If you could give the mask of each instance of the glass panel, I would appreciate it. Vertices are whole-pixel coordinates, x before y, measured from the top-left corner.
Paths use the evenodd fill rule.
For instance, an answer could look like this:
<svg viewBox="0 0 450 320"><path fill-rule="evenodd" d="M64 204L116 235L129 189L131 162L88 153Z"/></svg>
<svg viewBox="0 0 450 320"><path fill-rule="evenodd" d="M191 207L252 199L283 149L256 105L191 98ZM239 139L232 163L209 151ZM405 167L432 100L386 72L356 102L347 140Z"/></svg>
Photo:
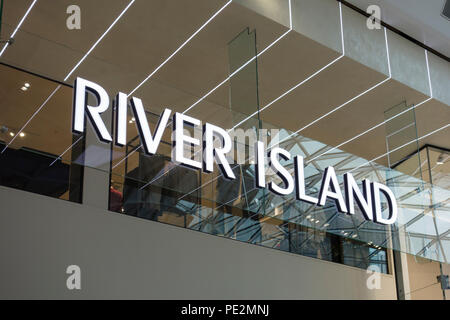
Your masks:
<svg viewBox="0 0 450 320"><path fill-rule="evenodd" d="M48 80L0 64L0 86L2 90L0 100L0 146L1 150L0 163L0 184L6 186L66 200L81 202L81 179L83 172L82 168L75 158L78 151L78 147L82 145L83 136L73 135L69 129L71 125L71 112L72 88L68 86L62 86ZM54 94L54 98L48 101L45 106L45 112L37 113L25 129L21 130L23 125L34 113L37 107L58 87L58 91ZM72 145L74 142L74 147L61 155L61 149Z"/></svg>

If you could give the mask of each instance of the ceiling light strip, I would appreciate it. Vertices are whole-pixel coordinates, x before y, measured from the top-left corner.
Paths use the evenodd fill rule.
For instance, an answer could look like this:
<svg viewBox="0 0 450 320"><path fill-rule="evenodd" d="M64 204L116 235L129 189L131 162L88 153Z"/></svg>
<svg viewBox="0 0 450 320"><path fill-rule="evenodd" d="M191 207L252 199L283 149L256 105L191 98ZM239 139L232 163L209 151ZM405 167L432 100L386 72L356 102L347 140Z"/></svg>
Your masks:
<svg viewBox="0 0 450 320"><path fill-rule="evenodd" d="M13 32L10 37L10 39L14 38L14 37L30 12L34 6L36 4L37 0L34 0L22 18L16 28ZM6 49L9 45L9 42L6 42L0 53L0 57L2 56Z"/></svg>
<svg viewBox="0 0 450 320"><path fill-rule="evenodd" d="M223 6L212 16L196 31L180 46L162 63L151 73L134 89L129 93L127 97L131 96L135 91L136 91L145 83L159 70L169 61L188 43L202 30L218 15L229 5L230 5L233 0L230 0Z"/></svg>
<svg viewBox="0 0 450 320"><path fill-rule="evenodd" d="M431 98L429 98L425 100L416 105L414 105L395 115L374 126L359 134L345 141L340 144L309 160L305 163L309 163L324 155L329 153L351 142L368 133L385 124L390 121L407 112L419 107L424 104L431 100Z"/></svg>
<svg viewBox="0 0 450 320"><path fill-rule="evenodd" d="M125 8L113 22L109 27L100 37L88 51L82 58L67 75L64 79L64 81L67 81L68 79L72 74L87 57L96 47L109 32L115 25L131 6L136 1L134 0L133 0L129 2L129 3Z"/></svg>
<svg viewBox="0 0 450 320"><path fill-rule="evenodd" d="M46 104L61 87L61 85L58 85L54 90L41 105L33 114L28 120L17 133L4 148L1 152L2 155L3 153L14 141L20 134L24 129L30 122L41 110Z"/></svg>
<svg viewBox="0 0 450 320"><path fill-rule="evenodd" d="M342 51L342 55L345 56L345 50L344 35L343 22L342 5L340 1L339 3L339 7L340 25L341 41Z"/></svg>
<svg viewBox="0 0 450 320"><path fill-rule="evenodd" d="M429 133L411 141L404 144L392 150L374 158L356 167L349 171L347 172L351 172L359 168L375 161L393 152L397 151L402 148L412 143L414 143L427 137L436 133L449 127L450 125L450 124L448 124L446 125L441 127Z"/></svg>
<svg viewBox="0 0 450 320"><path fill-rule="evenodd" d="M427 72L428 80L430 91L430 97L433 98L433 93L431 80L430 71L428 55L428 51L426 49L425 51L425 55L427 68Z"/></svg>
<svg viewBox="0 0 450 320"><path fill-rule="evenodd" d="M388 67L389 76L391 79L392 75L390 59L389 44L388 46L387 30L385 26L384 28L385 42L387 55L387 59Z"/></svg>

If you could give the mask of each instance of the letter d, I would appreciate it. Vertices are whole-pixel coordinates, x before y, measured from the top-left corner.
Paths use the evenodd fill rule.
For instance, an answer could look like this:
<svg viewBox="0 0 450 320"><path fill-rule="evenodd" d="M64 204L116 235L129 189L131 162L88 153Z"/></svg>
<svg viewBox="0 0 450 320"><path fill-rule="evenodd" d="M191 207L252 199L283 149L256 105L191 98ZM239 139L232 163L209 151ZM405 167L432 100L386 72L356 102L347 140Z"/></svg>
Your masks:
<svg viewBox="0 0 450 320"><path fill-rule="evenodd" d="M373 203L372 203L375 216L375 222L386 225L392 224L396 222L398 213L397 204L395 197L392 191L386 186L380 183L372 182L371 189ZM387 219L382 216L381 193L385 195L387 202L389 212L389 216Z"/></svg>
<svg viewBox="0 0 450 320"><path fill-rule="evenodd" d="M75 133L83 133L85 129L85 111L86 111L92 125L96 132L99 139L104 142L111 142L112 139L100 115L108 109L109 105L109 98L107 92L99 85L93 82L78 77L75 81L74 90L73 116L72 121L72 131ZM89 93L93 94L97 100L97 106L88 105L87 98Z"/></svg>

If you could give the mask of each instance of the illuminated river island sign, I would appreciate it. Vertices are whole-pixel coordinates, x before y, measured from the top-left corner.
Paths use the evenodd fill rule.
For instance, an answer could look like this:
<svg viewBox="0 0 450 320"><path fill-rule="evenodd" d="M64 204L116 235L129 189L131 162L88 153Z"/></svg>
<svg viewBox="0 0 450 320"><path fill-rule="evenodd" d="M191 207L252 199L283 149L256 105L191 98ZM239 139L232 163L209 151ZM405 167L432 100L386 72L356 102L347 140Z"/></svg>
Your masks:
<svg viewBox="0 0 450 320"><path fill-rule="evenodd" d="M293 157L295 171L293 176L281 163L281 159L287 161L293 159L289 151L278 147L273 147L267 152L263 142L257 141L255 145L255 186L259 188L267 188L272 192L281 196L287 196L295 192L296 199L323 207L328 199L333 200L336 204L337 210L342 213L355 214L355 202L360 209L365 219L384 225L394 224L397 218L397 203L393 192L386 186L380 183L363 180L361 191L353 176L349 173L343 174L344 188L342 193L334 168L330 166L324 170L318 198L305 194L304 162L303 157L297 155ZM206 122L202 124L201 120L176 112L172 115L172 111L167 108L162 112L153 133L149 125L142 102L139 98L133 97L129 100L126 94L119 92L113 102L115 111L115 121L114 144L122 147L126 145L127 125L127 113L129 104L136 120L136 124L144 152L150 156L156 153L162 137L172 116L172 161L177 164L209 173L213 172L214 162L218 165L224 178L231 180L236 179L226 155L231 152L234 143L227 131L222 128ZM84 132L86 114L96 132L97 136L102 142L111 143L113 139L100 115L110 107L110 99L105 89L93 82L78 77L75 81L72 126L72 131L79 134ZM201 147L202 162L185 156L185 144ZM273 181L266 181L266 158L270 167L283 182L279 185ZM186 133L186 127L202 129L202 139L194 138ZM387 199L388 214L385 218L382 213L381 194ZM89 105L87 97L89 93L96 97L96 106ZM217 147L217 140L222 143Z"/></svg>

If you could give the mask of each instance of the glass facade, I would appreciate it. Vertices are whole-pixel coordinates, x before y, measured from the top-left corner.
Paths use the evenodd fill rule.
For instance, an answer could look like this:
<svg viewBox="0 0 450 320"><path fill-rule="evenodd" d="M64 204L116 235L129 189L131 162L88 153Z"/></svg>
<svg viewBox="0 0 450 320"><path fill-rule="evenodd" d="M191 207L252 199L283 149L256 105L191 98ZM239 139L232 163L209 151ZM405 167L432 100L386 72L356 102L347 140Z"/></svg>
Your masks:
<svg viewBox="0 0 450 320"><path fill-rule="evenodd" d="M337 1L266 1L198 1L194 4L180 1L96 1L92 6L105 8L105 13L96 18L90 17L86 1L80 30L70 30L57 12L66 12L63 4L37 3L36 13L17 30L14 40L0 56L0 185L88 205L86 197L92 193L106 194L105 207L113 214L122 214L155 221L235 240L364 269L373 268L382 273L395 274L392 251L446 265L450 254L449 105L441 89L442 69L433 66L450 63L418 47L411 49L398 34L384 28L370 32L363 24L365 17ZM111 99L119 92L142 99L150 130L155 130L164 107L213 124L233 132L233 151L229 158L236 179L231 181L223 177L217 165L211 174L172 162L172 123L165 129L156 154L150 157L144 153L134 114L127 110L127 143L124 147L99 141L90 121L86 120L86 131L80 135L72 133L73 84L76 77L89 79L106 89ZM358 205L355 214L341 214L334 201L328 200L323 207L297 200L294 195L281 196L255 186L254 144L255 140L264 140L268 149L278 146L305 159L305 185L307 195L318 197L323 174L327 167L333 166L343 189L342 175L350 171L359 183L365 179L387 185L395 194L399 210L396 224L385 226L366 219ZM12 32L29 5L27 1L8 1L5 8L1 26L2 39ZM414 59L422 55L414 80L405 75L399 56ZM101 116L111 134L117 130L114 120L118 112L112 106ZM193 159L201 159L201 146L186 146L185 151ZM267 169L265 178L278 184L284 183L272 169ZM293 176L294 160L280 162ZM202 128L192 128L190 135L201 138ZM389 214L387 200L382 198L383 216ZM55 21L42 21L38 14L55 17ZM323 19L329 20L321 29L316 24ZM89 95L89 103L96 104L95 96ZM432 96L433 81L438 83Z"/></svg>

